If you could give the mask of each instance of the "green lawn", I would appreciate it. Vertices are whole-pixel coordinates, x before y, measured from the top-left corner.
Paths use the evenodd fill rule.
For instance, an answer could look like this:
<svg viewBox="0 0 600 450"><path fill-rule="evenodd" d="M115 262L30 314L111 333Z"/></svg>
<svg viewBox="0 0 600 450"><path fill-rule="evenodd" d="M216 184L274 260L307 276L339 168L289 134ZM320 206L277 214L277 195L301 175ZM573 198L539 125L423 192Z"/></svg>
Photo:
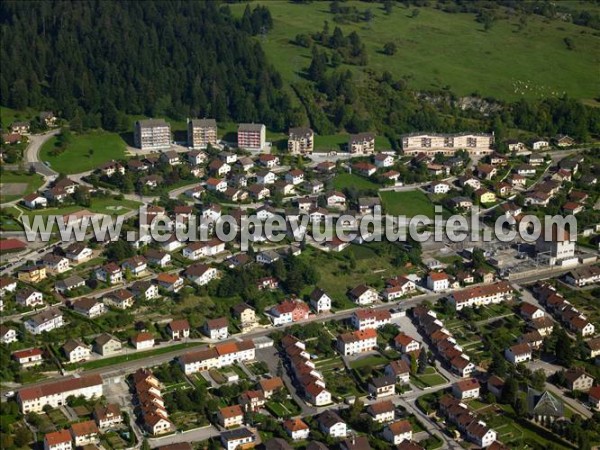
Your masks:
<svg viewBox="0 0 600 450"><path fill-rule="evenodd" d="M50 154L57 142L57 138L52 138L43 145L40 154L41 161L47 161L51 164L51 168L59 173L72 174L89 171L98 167L105 162L115 159L121 159L125 157L125 150L126 144L119 134L102 131L92 131L88 133L73 135L72 140L64 152L56 156ZM90 149L94 151L90 155Z"/></svg>
<svg viewBox="0 0 600 450"><path fill-rule="evenodd" d="M113 357L95 360L84 363L78 366L84 370L90 370L109 366L117 364L149 357L151 356L155 356L188 348L196 347L205 344L197 343L183 343L141 352L136 352L128 349L129 353Z"/></svg>
<svg viewBox="0 0 600 450"><path fill-rule="evenodd" d="M4 184L7 183L26 183L27 185L24 190L19 194L12 194L4 189L0 190L0 203L12 201L20 198L37 190L43 184L44 180L42 176L38 174L33 174L9 171L5 171L0 176L0 183Z"/></svg>
<svg viewBox="0 0 600 450"><path fill-rule="evenodd" d="M27 109L23 111L19 111L14 109L3 106L0 106L0 121L2 125L2 130L7 130L12 123L16 121L29 121L37 114L34 110Z"/></svg>
<svg viewBox="0 0 600 450"><path fill-rule="evenodd" d="M354 187L360 190L375 190L379 188L378 185L363 177L353 174L343 173L336 176L334 180L334 188L340 190L345 188Z"/></svg>
<svg viewBox="0 0 600 450"><path fill-rule="evenodd" d="M315 135L314 140L315 151L317 152L342 151L344 152L349 139L349 134L336 134L334 135ZM375 136L375 147L377 151L386 150L391 150L391 144L388 138L384 136Z"/></svg>
<svg viewBox="0 0 600 450"><path fill-rule="evenodd" d="M550 20L534 15L526 16L524 25L520 25L518 13L494 22L490 30L484 31L482 24L475 21L475 14L449 14L433 8L418 8L419 15L411 18L414 7L406 8L397 3L390 16L386 16L379 3L369 3L353 0L344 2L344 6L354 6L362 12L369 8L375 17L369 22L338 24L329 10L329 2L314 2L299 4L286 0L270 0L251 4L262 3L270 9L274 26L265 39L258 38L270 61L279 70L287 84L299 81L311 60L311 50L291 43L297 34L311 34L322 30L324 21L329 21L330 34L336 25L348 36L352 31L356 31L367 48L369 69L391 72L394 76L405 78L410 87L418 89L438 89L448 86L456 94L463 96L476 92L482 95L511 100L523 97L535 98L545 95L561 95L564 91L573 97L591 99L597 95L597 72L589 69L597 67L600 39L594 30L558 20ZM382 48L385 42L394 42L399 50L394 56L383 55ZM228 5L234 13L241 16L246 6L246 2ZM573 41L574 50L568 50L563 40L568 37ZM343 65L342 67L362 74L363 68Z"/></svg>
<svg viewBox="0 0 600 450"><path fill-rule="evenodd" d="M389 361L383 357L378 355L374 355L359 359L354 361L349 364L352 369L358 369L364 367L370 366L371 367L375 367L384 365Z"/></svg>
<svg viewBox="0 0 600 450"><path fill-rule="evenodd" d="M408 191L404 192L384 191L379 193L386 213L396 216L400 215L404 215L407 217L413 217L417 215L424 215L430 218L434 218L434 206L427 196L427 195L420 191Z"/></svg>

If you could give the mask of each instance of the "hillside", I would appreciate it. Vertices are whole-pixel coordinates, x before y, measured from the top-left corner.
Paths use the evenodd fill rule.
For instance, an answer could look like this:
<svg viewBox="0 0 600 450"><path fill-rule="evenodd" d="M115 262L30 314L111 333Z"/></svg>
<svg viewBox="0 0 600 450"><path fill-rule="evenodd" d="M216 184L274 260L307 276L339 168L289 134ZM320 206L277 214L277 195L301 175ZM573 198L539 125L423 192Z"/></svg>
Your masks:
<svg viewBox="0 0 600 450"><path fill-rule="evenodd" d="M575 98L591 100L598 95L598 66L600 62L600 34L597 30L535 15L504 17L495 21L489 30L485 31L483 23L478 23L474 14L449 14L433 8L409 8L396 4L387 16L380 3L353 1L343 2L344 7L355 7L362 12L370 8L373 17L370 22L338 23L330 10L330 2L295 3L285 0L270 0L262 3L270 9L274 28L260 41L268 57L289 84L302 79L302 71L310 65L311 50L292 43L297 34L311 34L321 30L326 20L331 30L338 25L346 35L356 30L368 52L368 68L380 71L387 70L394 76L406 79L410 88L424 90L434 90L448 87L455 95L464 96L473 93L510 101L524 97L528 99L566 94ZM390 57L381 51L386 42L393 42L397 47L397 53ZM229 5L235 16L243 13L246 3ZM569 39L573 50L567 48L565 39ZM362 68L347 66L360 73Z"/></svg>

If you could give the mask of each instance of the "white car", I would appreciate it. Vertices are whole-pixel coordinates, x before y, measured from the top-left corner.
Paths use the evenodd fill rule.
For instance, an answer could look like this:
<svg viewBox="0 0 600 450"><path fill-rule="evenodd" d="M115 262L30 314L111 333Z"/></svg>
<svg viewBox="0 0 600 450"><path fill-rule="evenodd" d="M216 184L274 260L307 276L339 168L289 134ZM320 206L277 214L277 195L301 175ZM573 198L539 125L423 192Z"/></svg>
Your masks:
<svg viewBox="0 0 600 450"><path fill-rule="evenodd" d="M6 398L11 398L15 396L15 391L8 391L4 394Z"/></svg>

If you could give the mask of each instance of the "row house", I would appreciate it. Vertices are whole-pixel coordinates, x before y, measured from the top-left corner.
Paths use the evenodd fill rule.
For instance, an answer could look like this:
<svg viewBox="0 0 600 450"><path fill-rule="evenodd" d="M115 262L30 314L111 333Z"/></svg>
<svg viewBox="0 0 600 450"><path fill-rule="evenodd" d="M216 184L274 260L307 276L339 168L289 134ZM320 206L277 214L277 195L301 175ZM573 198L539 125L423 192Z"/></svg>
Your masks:
<svg viewBox="0 0 600 450"><path fill-rule="evenodd" d="M466 307L473 307L500 303L506 300L512 299L513 290L509 283L505 281L500 282L488 285L477 286L452 293L449 298L451 304L459 311Z"/></svg>
<svg viewBox="0 0 600 450"><path fill-rule="evenodd" d="M72 396L77 397L81 396L89 400L99 398L103 395L103 383L102 378L98 375L87 375L76 378L57 381L34 387L26 387L18 391L17 400L22 413L26 414L30 412L40 413L46 405L56 408L67 404L67 398Z"/></svg>
<svg viewBox="0 0 600 450"><path fill-rule="evenodd" d="M354 328L358 330L375 329L382 327L387 324L391 323L391 313L387 310L361 309L354 312L350 318L350 322Z"/></svg>
<svg viewBox="0 0 600 450"><path fill-rule="evenodd" d="M218 344L213 347L203 350L187 353L179 357L179 362L184 371L187 375L213 368L217 368L226 367L239 362L252 361L255 359L255 349L254 344L250 341L238 341Z"/></svg>
<svg viewBox="0 0 600 450"><path fill-rule="evenodd" d="M308 319L310 312L309 306L305 303L296 299L292 299L290 300L286 300L270 309L270 313L272 317L273 324L276 326L300 321Z"/></svg>
<svg viewBox="0 0 600 450"><path fill-rule="evenodd" d="M565 281L570 284L577 287L581 287L600 282L600 266L591 266L587 267L582 267L571 271L565 275Z"/></svg>
<svg viewBox="0 0 600 450"><path fill-rule="evenodd" d="M477 446L485 448L493 444L497 440L497 435L496 431L488 427L485 422L479 420L476 414L470 410L468 406L452 396L448 394L439 400L438 404L441 414L448 419L451 423L455 424L460 431L465 434L466 438Z"/></svg>
<svg viewBox="0 0 600 450"><path fill-rule="evenodd" d="M342 334L337 337L336 347L343 356L349 356L374 350L377 346L377 330L370 328L368 329L355 331Z"/></svg>

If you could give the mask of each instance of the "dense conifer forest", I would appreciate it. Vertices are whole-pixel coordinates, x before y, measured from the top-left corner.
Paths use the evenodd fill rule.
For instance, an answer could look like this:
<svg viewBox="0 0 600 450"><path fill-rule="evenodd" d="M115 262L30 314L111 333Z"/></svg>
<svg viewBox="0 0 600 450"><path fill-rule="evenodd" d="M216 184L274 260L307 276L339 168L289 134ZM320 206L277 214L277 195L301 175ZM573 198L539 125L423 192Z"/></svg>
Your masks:
<svg viewBox="0 0 600 450"><path fill-rule="evenodd" d="M69 121L79 113L89 126L100 125L109 130L118 129L121 114L182 118L189 116L210 116L220 120L261 121L276 129L286 128L291 109L288 97L282 93L281 78L270 66L258 42L249 37L268 30L271 25L270 13L265 8L255 7L240 20L235 20L221 3L192 1L81 1L33 2L8 1L0 3L1 50L2 70L0 74L0 103L18 109L27 107L56 109Z"/></svg>

